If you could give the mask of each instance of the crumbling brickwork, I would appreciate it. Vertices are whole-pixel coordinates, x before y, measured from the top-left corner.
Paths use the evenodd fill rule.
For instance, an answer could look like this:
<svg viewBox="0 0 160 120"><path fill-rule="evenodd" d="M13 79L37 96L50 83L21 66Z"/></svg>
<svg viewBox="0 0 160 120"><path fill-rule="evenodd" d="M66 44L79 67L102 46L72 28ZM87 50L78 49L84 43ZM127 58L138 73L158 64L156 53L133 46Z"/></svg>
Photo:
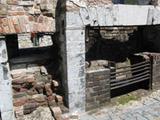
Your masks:
<svg viewBox="0 0 160 120"><path fill-rule="evenodd" d="M17 33L36 32L54 32L55 30L55 16L56 0L6 0L1 0L0 3L0 34L10 34Z"/></svg>

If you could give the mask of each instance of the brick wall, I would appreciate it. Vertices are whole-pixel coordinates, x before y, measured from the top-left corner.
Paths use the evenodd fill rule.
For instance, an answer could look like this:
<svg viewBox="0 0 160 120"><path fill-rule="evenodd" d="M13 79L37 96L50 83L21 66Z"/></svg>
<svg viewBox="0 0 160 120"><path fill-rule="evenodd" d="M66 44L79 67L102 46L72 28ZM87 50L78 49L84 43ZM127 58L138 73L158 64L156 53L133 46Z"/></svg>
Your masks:
<svg viewBox="0 0 160 120"><path fill-rule="evenodd" d="M153 57L152 72L152 86L153 90L155 90L159 89L160 85L160 54L158 53L144 53L151 56L152 57Z"/></svg>
<svg viewBox="0 0 160 120"><path fill-rule="evenodd" d="M98 107L109 101L110 101L110 70L108 69L98 69L100 70L87 71L86 76L86 111L97 108Z"/></svg>
<svg viewBox="0 0 160 120"><path fill-rule="evenodd" d="M54 32L55 30L55 16L56 0L1 0L0 3L0 34L8 34L19 33L38 32Z"/></svg>
<svg viewBox="0 0 160 120"><path fill-rule="evenodd" d="M151 56L153 56L153 71L152 75L153 74L152 78L153 82L152 80L153 89L159 89L160 85L160 54L158 53L151 53Z"/></svg>
<svg viewBox="0 0 160 120"><path fill-rule="evenodd" d="M39 107L48 107L46 106L52 107L56 107L60 106L61 108L64 107L63 104L63 97L59 95L60 89L60 83L56 77L55 72L51 72L51 68L53 70L55 65L45 62L49 60L48 59L44 59L40 61L44 64L35 64L31 63L13 64L10 66L12 70L11 71L12 82L13 98L13 102L14 110L16 118L21 117L24 115L32 113L35 110ZM51 67L50 69L49 71L49 67ZM12 59L11 64L13 61Z"/></svg>

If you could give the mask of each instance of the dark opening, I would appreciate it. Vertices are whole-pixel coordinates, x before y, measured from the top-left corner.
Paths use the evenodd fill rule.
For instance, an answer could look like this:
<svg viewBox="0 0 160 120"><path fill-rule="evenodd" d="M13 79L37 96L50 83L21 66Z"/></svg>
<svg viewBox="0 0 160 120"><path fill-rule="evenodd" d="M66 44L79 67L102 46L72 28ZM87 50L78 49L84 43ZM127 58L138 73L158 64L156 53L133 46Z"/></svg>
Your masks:
<svg viewBox="0 0 160 120"><path fill-rule="evenodd" d="M123 94L134 90L142 88L143 89L149 89L151 80L151 64L152 64L148 55L146 60L146 56L142 53L149 52L160 52L160 45L159 38L160 26L129 26L124 27L120 26L122 27L87 27L86 30L86 62L87 70L101 68L109 68L109 69L113 68L115 69L113 73L115 72L116 80L121 77L122 78L121 82L121 84L119 83L115 83L118 81L111 80L112 83L113 81L113 85L118 85L116 84L123 86L123 87L118 88L111 91L111 96L113 97L117 95ZM133 67L137 64L138 65L139 64L143 66L139 69L137 65L136 68ZM95 60L98 63L96 68L93 64ZM137 79L140 81L136 83L130 80L138 80ZM135 84L129 84L127 83L129 80L131 82ZM123 73L124 74L120 73L117 71L123 71ZM131 75L128 79L127 77L130 73ZM124 86L123 85L123 83L128 85ZM102 60L107 62L101 62ZM122 81L127 79L128 81ZM136 73L135 68L137 71Z"/></svg>
<svg viewBox="0 0 160 120"><path fill-rule="evenodd" d="M151 5L152 3L152 5L156 3L156 1L150 0L113 0L113 3L116 4L125 4L138 5Z"/></svg>

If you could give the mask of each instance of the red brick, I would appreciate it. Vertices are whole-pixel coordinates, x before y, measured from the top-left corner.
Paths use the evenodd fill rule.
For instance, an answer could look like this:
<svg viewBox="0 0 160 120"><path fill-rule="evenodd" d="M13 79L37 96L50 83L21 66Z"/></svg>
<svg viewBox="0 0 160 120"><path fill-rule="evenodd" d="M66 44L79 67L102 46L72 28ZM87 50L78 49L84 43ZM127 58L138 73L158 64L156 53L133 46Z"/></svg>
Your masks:
<svg viewBox="0 0 160 120"><path fill-rule="evenodd" d="M60 108L61 107L53 107L52 110L56 119L57 120L62 120L62 112Z"/></svg>
<svg viewBox="0 0 160 120"><path fill-rule="evenodd" d="M25 83L26 83L25 77L20 77L22 78L13 79L12 82L13 85L21 85Z"/></svg>
<svg viewBox="0 0 160 120"><path fill-rule="evenodd" d="M27 74L26 77L26 82L31 83L32 83L36 82L35 77L33 74Z"/></svg>
<svg viewBox="0 0 160 120"><path fill-rule="evenodd" d="M28 100L27 97L22 97L20 98L14 99L13 101L13 105L17 107L20 106L24 105Z"/></svg>
<svg viewBox="0 0 160 120"><path fill-rule="evenodd" d="M20 24L21 32L24 33L26 32L25 23L24 16L18 16L18 20Z"/></svg>
<svg viewBox="0 0 160 120"><path fill-rule="evenodd" d="M55 99L57 100L55 101L59 103L57 104L62 104L63 102L63 97L59 95L56 95Z"/></svg>
<svg viewBox="0 0 160 120"><path fill-rule="evenodd" d="M18 1L16 0L7 0L7 4L13 5L17 5L18 3Z"/></svg>
<svg viewBox="0 0 160 120"><path fill-rule="evenodd" d="M49 101L55 100L56 95L54 93L52 96L48 96L47 99Z"/></svg>
<svg viewBox="0 0 160 120"><path fill-rule="evenodd" d="M15 116L16 118L21 117L24 115L23 108L23 106L18 106L20 107L14 107Z"/></svg>
<svg viewBox="0 0 160 120"><path fill-rule="evenodd" d="M10 30L8 24L8 19L7 18L3 18L2 20L2 24L3 32L6 33L10 33Z"/></svg>
<svg viewBox="0 0 160 120"><path fill-rule="evenodd" d="M9 18L8 19L8 23L10 30L11 33L16 33L13 22L11 17Z"/></svg>
<svg viewBox="0 0 160 120"><path fill-rule="evenodd" d="M20 33L21 31L20 25L19 24L18 17L14 16L13 18L12 16L12 19L16 33Z"/></svg>
<svg viewBox="0 0 160 120"><path fill-rule="evenodd" d="M43 93L44 87L44 83L40 82L42 83L36 83L34 87L35 87L35 88L38 92L39 93Z"/></svg>
<svg viewBox="0 0 160 120"><path fill-rule="evenodd" d="M41 94L35 94L37 95L33 95L32 98L34 100L39 103L47 101L46 100L46 99L45 95Z"/></svg>
<svg viewBox="0 0 160 120"><path fill-rule="evenodd" d="M47 97L48 96L52 96L53 92L51 89L51 84L47 83L46 85L45 83L45 89Z"/></svg>

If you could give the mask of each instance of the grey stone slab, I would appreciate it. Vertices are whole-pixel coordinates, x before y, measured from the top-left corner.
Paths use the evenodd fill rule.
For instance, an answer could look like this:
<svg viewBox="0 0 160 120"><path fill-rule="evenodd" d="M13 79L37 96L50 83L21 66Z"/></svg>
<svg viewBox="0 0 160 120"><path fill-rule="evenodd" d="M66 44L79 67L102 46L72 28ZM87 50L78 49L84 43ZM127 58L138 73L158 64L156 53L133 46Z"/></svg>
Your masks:
<svg viewBox="0 0 160 120"><path fill-rule="evenodd" d="M8 57L7 50L6 43L5 39L1 40L3 39L0 39L0 63L4 63L8 61Z"/></svg>

